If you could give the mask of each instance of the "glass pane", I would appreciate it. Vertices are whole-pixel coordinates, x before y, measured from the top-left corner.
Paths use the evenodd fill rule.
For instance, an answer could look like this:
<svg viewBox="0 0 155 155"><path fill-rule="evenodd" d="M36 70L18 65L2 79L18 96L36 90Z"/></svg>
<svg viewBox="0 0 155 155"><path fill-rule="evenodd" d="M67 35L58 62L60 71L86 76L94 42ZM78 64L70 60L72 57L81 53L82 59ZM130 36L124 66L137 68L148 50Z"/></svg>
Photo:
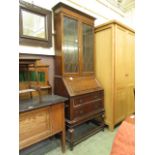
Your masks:
<svg viewBox="0 0 155 155"><path fill-rule="evenodd" d="M34 71L27 72L21 71L19 73L19 80L20 82L33 81L37 81L36 74L36 72ZM45 82L45 72L38 72L38 78L39 82ZM27 77L30 76L30 79Z"/></svg>
<svg viewBox="0 0 155 155"><path fill-rule="evenodd" d="M35 71L31 71L29 72L30 76L30 81L36 81L37 80L36 77L36 72Z"/></svg>
<svg viewBox="0 0 155 155"><path fill-rule="evenodd" d="M45 82L45 72L38 72L39 83L40 82Z"/></svg>
<svg viewBox="0 0 155 155"><path fill-rule="evenodd" d="M78 24L76 20L66 17L64 17L64 42L63 46L64 56L64 68L65 72L73 73L78 72L79 68L78 63Z"/></svg>
<svg viewBox="0 0 155 155"><path fill-rule="evenodd" d="M93 27L89 26L90 25L83 24L83 72L93 72L94 66L94 50L92 49L94 49L93 45L94 47L93 31Z"/></svg>
<svg viewBox="0 0 155 155"><path fill-rule="evenodd" d="M23 35L34 37L41 38L45 39L46 38L45 31L45 17L40 15L35 14L24 10L22 10L23 27Z"/></svg>
<svg viewBox="0 0 155 155"><path fill-rule="evenodd" d="M28 76L27 72L21 71L19 73L19 81L21 82L28 81Z"/></svg>

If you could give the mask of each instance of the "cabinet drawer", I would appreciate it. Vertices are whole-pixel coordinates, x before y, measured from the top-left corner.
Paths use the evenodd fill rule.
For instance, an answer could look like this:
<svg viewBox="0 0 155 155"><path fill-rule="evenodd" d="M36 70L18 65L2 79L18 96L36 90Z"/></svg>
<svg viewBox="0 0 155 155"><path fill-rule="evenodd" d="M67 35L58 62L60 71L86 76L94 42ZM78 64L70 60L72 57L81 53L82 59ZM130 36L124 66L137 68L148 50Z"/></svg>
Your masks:
<svg viewBox="0 0 155 155"><path fill-rule="evenodd" d="M92 93L79 96L78 97L74 99L74 105L72 106L76 107L80 106L84 104L89 104L89 102L95 102L99 100L103 100L103 92L94 92L96 93Z"/></svg>

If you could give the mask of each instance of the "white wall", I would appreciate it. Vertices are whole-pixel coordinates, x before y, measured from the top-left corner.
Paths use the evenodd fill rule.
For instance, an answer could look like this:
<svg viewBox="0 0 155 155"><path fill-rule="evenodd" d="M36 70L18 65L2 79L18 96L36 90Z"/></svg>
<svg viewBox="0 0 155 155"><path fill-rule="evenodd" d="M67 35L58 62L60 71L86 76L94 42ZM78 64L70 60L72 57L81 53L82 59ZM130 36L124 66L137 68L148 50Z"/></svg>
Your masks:
<svg viewBox="0 0 155 155"><path fill-rule="evenodd" d="M26 1L47 9L51 10L51 8L59 2L62 2L71 6L77 9L95 17L96 18L95 22L95 26L106 22L109 20L115 19L123 23L128 25L133 28L134 28L134 9L129 12L125 14L119 10L110 6L107 4L103 4L101 0L32 0L24 0ZM19 46L19 52L22 53L41 54L49 55L53 55L55 54L54 49L54 38L51 40L53 41L52 46L51 48L34 47L30 46ZM54 32L53 27L52 25L52 32ZM53 25L53 22L52 23Z"/></svg>
<svg viewBox="0 0 155 155"><path fill-rule="evenodd" d="M19 45L19 53L23 53L34 54L51 55L54 55L55 54L54 49L54 37L52 37L52 47L49 48L37 47L23 45ZM45 8L49 10L51 10L52 6L53 6L59 2L59 0L32 0L34 1L30 0L23 0L30 3L34 3L32 4ZM52 24L52 32L54 31L53 28L53 21Z"/></svg>
<svg viewBox="0 0 155 155"><path fill-rule="evenodd" d="M135 9L134 8L132 9L125 14L125 19L124 19L126 24L133 28L135 28Z"/></svg>

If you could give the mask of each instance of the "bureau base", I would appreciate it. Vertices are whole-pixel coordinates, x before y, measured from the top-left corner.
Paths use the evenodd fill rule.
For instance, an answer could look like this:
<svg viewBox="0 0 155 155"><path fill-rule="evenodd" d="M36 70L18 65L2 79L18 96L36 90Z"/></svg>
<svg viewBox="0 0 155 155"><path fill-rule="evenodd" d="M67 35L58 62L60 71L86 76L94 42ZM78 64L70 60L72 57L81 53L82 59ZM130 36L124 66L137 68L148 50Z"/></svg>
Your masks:
<svg viewBox="0 0 155 155"><path fill-rule="evenodd" d="M81 123L83 124L69 124L71 123L67 120L66 119L67 133L66 131L67 135L67 139L66 137L68 144L69 142L70 150L73 150L73 147L81 142L86 139L100 131L104 131L104 122L100 120L103 120L103 112L100 112L102 113L92 116L94 118L89 118L83 122Z"/></svg>

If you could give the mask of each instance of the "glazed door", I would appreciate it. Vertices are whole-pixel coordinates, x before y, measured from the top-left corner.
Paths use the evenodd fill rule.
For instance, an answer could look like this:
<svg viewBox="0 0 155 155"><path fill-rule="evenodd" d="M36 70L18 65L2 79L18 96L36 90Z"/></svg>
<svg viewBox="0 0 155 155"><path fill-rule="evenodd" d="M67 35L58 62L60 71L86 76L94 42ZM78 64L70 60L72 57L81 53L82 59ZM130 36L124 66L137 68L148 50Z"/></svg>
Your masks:
<svg viewBox="0 0 155 155"><path fill-rule="evenodd" d="M78 42L79 44L78 33L78 21L75 19L65 16L63 18L63 53L64 61L64 65L63 69L65 74L78 74L79 72L79 47Z"/></svg>
<svg viewBox="0 0 155 155"><path fill-rule="evenodd" d="M83 23L82 26L82 61L83 59L82 66L82 72L85 73L93 73L94 71L94 30L92 26L88 25Z"/></svg>

